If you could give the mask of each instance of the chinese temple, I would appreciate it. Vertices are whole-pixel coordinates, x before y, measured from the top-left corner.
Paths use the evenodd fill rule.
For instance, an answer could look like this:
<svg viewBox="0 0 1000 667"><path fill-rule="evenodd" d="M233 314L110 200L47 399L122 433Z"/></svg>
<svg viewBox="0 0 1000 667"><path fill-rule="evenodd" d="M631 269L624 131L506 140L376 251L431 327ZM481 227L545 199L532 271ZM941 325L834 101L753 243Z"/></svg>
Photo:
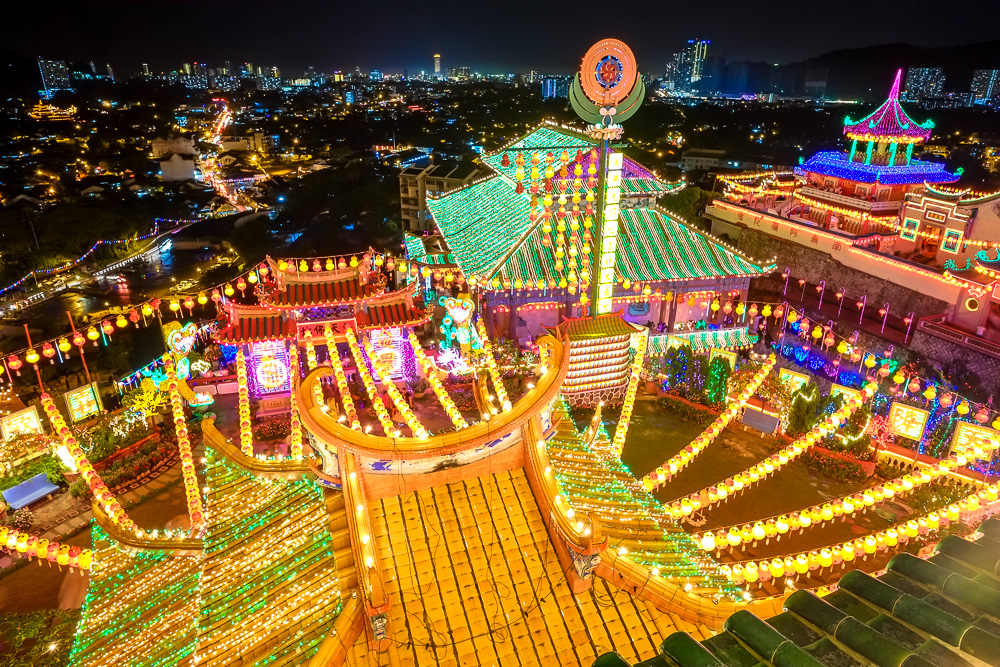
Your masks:
<svg viewBox="0 0 1000 667"><path fill-rule="evenodd" d="M426 237L409 237L406 242L409 260L433 268L433 275L455 273L479 288L479 310L489 336L525 342L568 319L590 313L586 293L594 274L592 254L596 153L592 139L574 129L547 123L483 159L494 173L460 189L427 201L437 233ZM752 259L656 205L656 197L682 188L682 183L667 183L629 158L623 156L612 310L620 311L624 320L650 329L649 353L663 353L667 336L679 336L699 349L744 347L752 343L741 316L733 314L745 300L750 279L774 268Z"/></svg>
<svg viewBox="0 0 1000 667"><path fill-rule="evenodd" d="M858 121L846 118L843 131L851 143L848 152L819 152L795 169L795 175L805 183L796 192L794 198L782 207L786 214L796 216L827 229L840 229L850 234L861 235L897 228L901 208L908 194L918 194L924 191L925 184L944 184L956 182L960 175L948 171L939 163L913 159L914 148L930 138L933 125L931 121L920 124L909 117L899 101L902 70L898 70L888 97L875 111Z"/></svg>

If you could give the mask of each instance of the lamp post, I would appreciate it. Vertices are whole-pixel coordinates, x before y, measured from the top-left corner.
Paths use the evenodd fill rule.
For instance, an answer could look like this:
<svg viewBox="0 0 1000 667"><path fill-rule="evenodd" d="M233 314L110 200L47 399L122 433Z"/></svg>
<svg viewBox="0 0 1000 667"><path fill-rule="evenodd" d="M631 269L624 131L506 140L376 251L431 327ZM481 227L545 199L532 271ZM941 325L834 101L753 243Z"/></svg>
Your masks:
<svg viewBox="0 0 1000 667"><path fill-rule="evenodd" d="M880 333L884 333L884 329L886 324L887 318L889 311L889 304L885 303L878 313L883 317L882 327L881 325Z"/></svg>
<svg viewBox="0 0 1000 667"><path fill-rule="evenodd" d="M800 298L800 302L804 303L804 295L805 291L806 281L804 278L800 278L798 281L799 284L802 289L802 292Z"/></svg>
<svg viewBox="0 0 1000 667"><path fill-rule="evenodd" d="M913 311L910 311L903 320L907 327L906 332L904 338L904 344L908 342L910 335L914 313Z"/></svg>
<svg viewBox="0 0 1000 667"><path fill-rule="evenodd" d="M790 268L786 267L784 271L782 272L781 276L785 282L783 292L783 296L787 294L788 283L790 276Z"/></svg>
<svg viewBox="0 0 1000 667"><path fill-rule="evenodd" d="M816 287L816 289L819 294L819 302L818 307L821 312L822 308L823 297L825 293L826 282L823 279Z"/></svg>
<svg viewBox="0 0 1000 667"><path fill-rule="evenodd" d="M845 292L843 288L841 288L836 292L836 296L838 300L838 307L837 316L839 320L839 316L840 318L843 303L843 299L845 295Z"/></svg>
<svg viewBox="0 0 1000 667"><path fill-rule="evenodd" d="M867 299L867 295L863 295L857 303L857 305L860 311L859 325L863 323L864 311L866 305Z"/></svg>

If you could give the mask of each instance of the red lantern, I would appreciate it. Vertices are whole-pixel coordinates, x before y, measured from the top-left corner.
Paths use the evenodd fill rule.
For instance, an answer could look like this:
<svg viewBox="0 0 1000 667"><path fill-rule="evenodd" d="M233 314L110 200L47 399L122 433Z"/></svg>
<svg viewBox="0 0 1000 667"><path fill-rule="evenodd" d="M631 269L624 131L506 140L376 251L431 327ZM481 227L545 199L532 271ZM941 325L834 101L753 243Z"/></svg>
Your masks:
<svg viewBox="0 0 1000 667"><path fill-rule="evenodd" d="M141 317L139 313L136 309L131 309L131 310L128 316L129 320L134 323L138 326L138 323Z"/></svg>
<svg viewBox="0 0 1000 667"><path fill-rule="evenodd" d="M108 320L102 322L101 327L103 332L107 335L109 335L114 332L114 327L112 323Z"/></svg>
<svg viewBox="0 0 1000 667"><path fill-rule="evenodd" d="M19 370L24 363L15 355L13 354L8 357L7 364L9 368L16 371L18 376L20 376L20 372Z"/></svg>
<svg viewBox="0 0 1000 667"><path fill-rule="evenodd" d="M50 364L54 364L53 358L56 352L56 351L52 344L47 342L42 345L42 355L50 360Z"/></svg>
<svg viewBox="0 0 1000 667"><path fill-rule="evenodd" d="M86 343L86 339L82 333L76 330L73 335L73 344L81 348Z"/></svg>

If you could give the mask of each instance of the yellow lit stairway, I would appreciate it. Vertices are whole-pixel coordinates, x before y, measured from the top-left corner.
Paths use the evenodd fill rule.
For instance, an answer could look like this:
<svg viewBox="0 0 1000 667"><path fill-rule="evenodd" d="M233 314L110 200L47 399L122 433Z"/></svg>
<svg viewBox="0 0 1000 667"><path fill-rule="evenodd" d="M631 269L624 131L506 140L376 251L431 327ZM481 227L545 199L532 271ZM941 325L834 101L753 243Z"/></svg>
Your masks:
<svg viewBox="0 0 1000 667"><path fill-rule="evenodd" d="M389 650L381 653L371 652L364 634L356 641L348 657L348 665L544 665L589 665L595 656L612 649L633 662L654 656L662 639L677 629L708 638L701 630L595 578L593 588L576 596L571 592L522 469L468 480L372 503L372 529L391 601Z"/></svg>

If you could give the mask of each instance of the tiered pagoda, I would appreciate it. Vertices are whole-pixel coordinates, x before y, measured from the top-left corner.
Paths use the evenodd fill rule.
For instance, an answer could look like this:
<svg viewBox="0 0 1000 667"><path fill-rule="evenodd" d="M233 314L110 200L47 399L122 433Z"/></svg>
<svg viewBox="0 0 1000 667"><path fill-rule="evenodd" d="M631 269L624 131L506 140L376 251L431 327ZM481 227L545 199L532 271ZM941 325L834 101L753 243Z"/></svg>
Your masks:
<svg viewBox="0 0 1000 667"><path fill-rule="evenodd" d="M828 229L836 229L859 235L897 228L899 211L908 193L922 193L926 184L954 183L960 176L947 170L939 163L913 159L914 148L929 139L934 124L930 121L920 124L910 118L900 103L899 96L902 70L898 70L887 101L859 122L847 117L843 132L851 142L849 152L818 152L795 170L796 175L806 181L783 211Z"/></svg>
<svg viewBox="0 0 1000 667"><path fill-rule="evenodd" d="M409 260L431 266L436 273L455 272L479 288L479 311L490 337L510 338L522 344L566 320L589 314L586 289L593 277L593 204L597 187L596 151L590 137L563 125L545 124L483 159L494 173L466 187L427 201L437 233L427 237L408 237L406 243ZM741 314L751 276L766 274L772 267L748 257L655 204L656 197L683 188L681 183L668 183L627 157L623 158L614 305L627 322L650 328L650 354L662 353L671 334L699 348L747 346L752 343Z"/></svg>

